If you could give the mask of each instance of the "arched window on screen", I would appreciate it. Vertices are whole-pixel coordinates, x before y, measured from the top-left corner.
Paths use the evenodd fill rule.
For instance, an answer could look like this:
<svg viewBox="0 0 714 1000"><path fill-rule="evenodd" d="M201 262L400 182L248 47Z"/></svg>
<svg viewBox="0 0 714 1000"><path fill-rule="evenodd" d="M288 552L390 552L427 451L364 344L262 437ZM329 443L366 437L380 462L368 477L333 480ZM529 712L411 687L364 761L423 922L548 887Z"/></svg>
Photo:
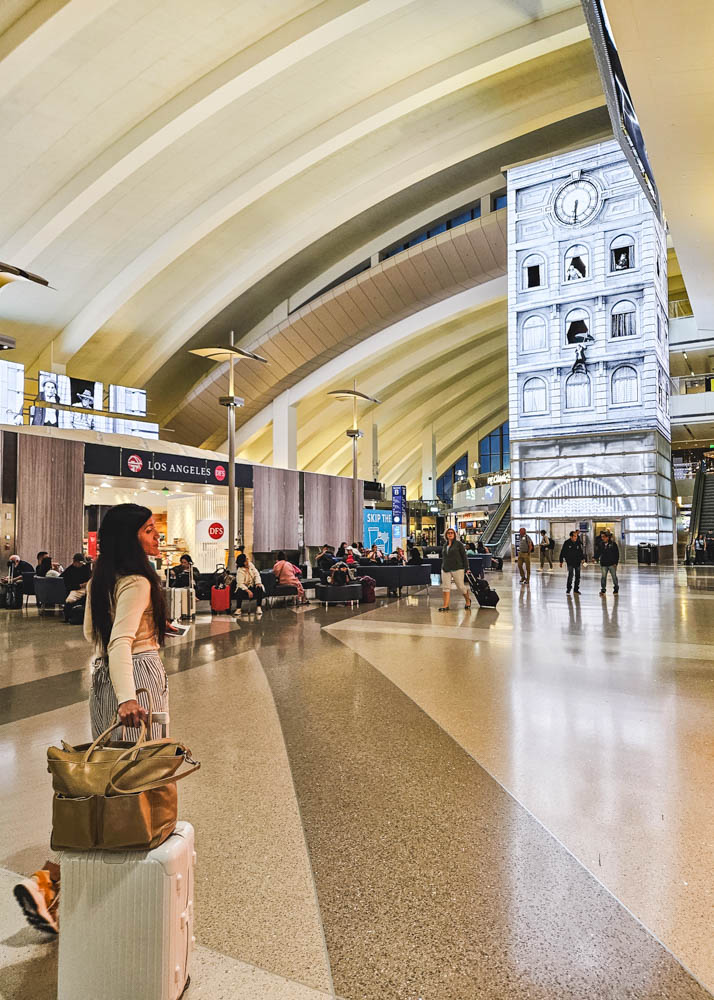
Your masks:
<svg viewBox="0 0 714 1000"><path fill-rule="evenodd" d="M636 306L631 300L621 300L612 307L611 314L611 334L612 338L620 338L633 336L637 333L636 326Z"/></svg>
<svg viewBox="0 0 714 1000"><path fill-rule="evenodd" d="M589 376L584 372L575 372L566 378L565 393L566 409L582 409L591 407L591 384Z"/></svg>
<svg viewBox="0 0 714 1000"><path fill-rule="evenodd" d="M565 322L566 342L570 344L590 343L593 339L589 329L590 325L590 316L587 310L583 308L574 308L565 316Z"/></svg>
<svg viewBox="0 0 714 1000"><path fill-rule="evenodd" d="M586 246L582 245L575 245L567 249L564 260L564 278L566 282L570 282L582 280L589 276L589 252Z"/></svg>
<svg viewBox="0 0 714 1000"><path fill-rule="evenodd" d="M627 365L622 365L613 372L611 380L611 396L613 404L624 404L637 402L639 394L638 392L639 386L637 371L631 366Z"/></svg>
<svg viewBox="0 0 714 1000"><path fill-rule="evenodd" d="M541 378L536 376L526 380L523 386L523 414L543 413L547 411L547 390L545 381Z"/></svg>
<svg viewBox="0 0 714 1000"><path fill-rule="evenodd" d="M631 269L635 267L635 242L633 237L628 234L621 234L611 241L610 248L610 271L619 271Z"/></svg>
<svg viewBox="0 0 714 1000"><path fill-rule="evenodd" d="M538 254L530 254L523 260L522 267L522 287L524 290L542 287L545 285L545 261L542 255Z"/></svg>
<svg viewBox="0 0 714 1000"><path fill-rule="evenodd" d="M547 349L547 332L545 320L541 315L531 315L524 320L522 328L522 352L529 352Z"/></svg>

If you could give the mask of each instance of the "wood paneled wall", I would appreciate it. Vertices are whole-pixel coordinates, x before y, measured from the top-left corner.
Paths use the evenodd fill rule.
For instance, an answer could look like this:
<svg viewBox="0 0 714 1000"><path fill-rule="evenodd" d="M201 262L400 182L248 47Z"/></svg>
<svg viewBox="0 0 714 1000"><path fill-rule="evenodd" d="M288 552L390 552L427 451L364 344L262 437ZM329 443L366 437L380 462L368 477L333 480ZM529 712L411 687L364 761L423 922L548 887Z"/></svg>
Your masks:
<svg viewBox="0 0 714 1000"><path fill-rule="evenodd" d="M337 546L343 541L350 543L361 539L352 539L352 479L304 472L304 540L306 546L318 546L324 544L331 544ZM362 497L364 487L363 480L358 480L358 489Z"/></svg>
<svg viewBox="0 0 714 1000"><path fill-rule="evenodd" d="M19 555L34 565L37 552L44 549L56 560L67 566L75 552L82 550L84 522L84 444L80 442L36 435L18 434L16 549Z"/></svg>
<svg viewBox="0 0 714 1000"><path fill-rule="evenodd" d="M253 540L252 548L254 552L268 552L281 549L290 549L294 550L298 548L299 515L299 472L255 465L253 469Z"/></svg>

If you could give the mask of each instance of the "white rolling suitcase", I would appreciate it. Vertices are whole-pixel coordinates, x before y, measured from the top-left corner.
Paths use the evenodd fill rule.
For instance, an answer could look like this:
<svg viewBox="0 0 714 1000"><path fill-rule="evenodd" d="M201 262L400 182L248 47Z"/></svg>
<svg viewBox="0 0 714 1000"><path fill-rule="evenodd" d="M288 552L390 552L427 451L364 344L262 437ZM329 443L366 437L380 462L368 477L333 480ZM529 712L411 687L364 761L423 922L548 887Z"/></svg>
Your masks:
<svg viewBox="0 0 714 1000"><path fill-rule="evenodd" d="M181 589L181 616L182 620L191 620L195 619L196 613L196 596L194 587Z"/></svg>
<svg viewBox="0 0 714 1000"><path fill-rule="evenodd" d="M192 588L181 588L173 587L166 590L167 600L167 612L170 621L179 620L194 619L196 612L196 605L195 590Z"/></svg>
<svg viewBox="0 0 714 1000"><path fill-rule="evenodd" d="M179 822L173 835L153 851L66 851L61 854L60 934L59 939L58 1000L179 1000L188 985L190 954L193 944L194 829L189 823Z"/></svg>

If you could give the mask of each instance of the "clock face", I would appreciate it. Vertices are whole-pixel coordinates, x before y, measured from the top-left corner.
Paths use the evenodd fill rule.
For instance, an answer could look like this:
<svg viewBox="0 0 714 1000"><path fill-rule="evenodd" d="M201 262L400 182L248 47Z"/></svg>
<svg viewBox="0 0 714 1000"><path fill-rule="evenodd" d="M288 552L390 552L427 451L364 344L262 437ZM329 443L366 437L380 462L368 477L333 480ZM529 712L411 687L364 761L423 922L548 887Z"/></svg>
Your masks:
<svg viewBox="0 0 714 1000"><path fill-rule="evenodd" d="M573 226L585 223L594 217L600 206L600 194L598 188L591 182L584 179L570 181L560 188L555 198L553 209L556 218L562 223Z"/></svg>

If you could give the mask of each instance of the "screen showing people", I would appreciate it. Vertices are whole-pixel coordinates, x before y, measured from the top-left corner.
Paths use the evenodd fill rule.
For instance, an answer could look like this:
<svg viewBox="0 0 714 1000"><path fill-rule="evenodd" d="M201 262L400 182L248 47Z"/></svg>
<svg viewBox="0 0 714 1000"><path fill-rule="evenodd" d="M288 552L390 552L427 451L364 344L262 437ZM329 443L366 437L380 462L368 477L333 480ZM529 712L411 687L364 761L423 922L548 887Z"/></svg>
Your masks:
<svg viewBox="0 0 714 1000"><path fill-rule="evenodd" d="M109 431L113 430L111 420L93 413L103 409L103 383L50 372L40 371L38 378L38 392L34 403L30 408L30 424L37 426L50 426L75 429ZM71 410L54 408L53 402L73 408Z"/></svg>

